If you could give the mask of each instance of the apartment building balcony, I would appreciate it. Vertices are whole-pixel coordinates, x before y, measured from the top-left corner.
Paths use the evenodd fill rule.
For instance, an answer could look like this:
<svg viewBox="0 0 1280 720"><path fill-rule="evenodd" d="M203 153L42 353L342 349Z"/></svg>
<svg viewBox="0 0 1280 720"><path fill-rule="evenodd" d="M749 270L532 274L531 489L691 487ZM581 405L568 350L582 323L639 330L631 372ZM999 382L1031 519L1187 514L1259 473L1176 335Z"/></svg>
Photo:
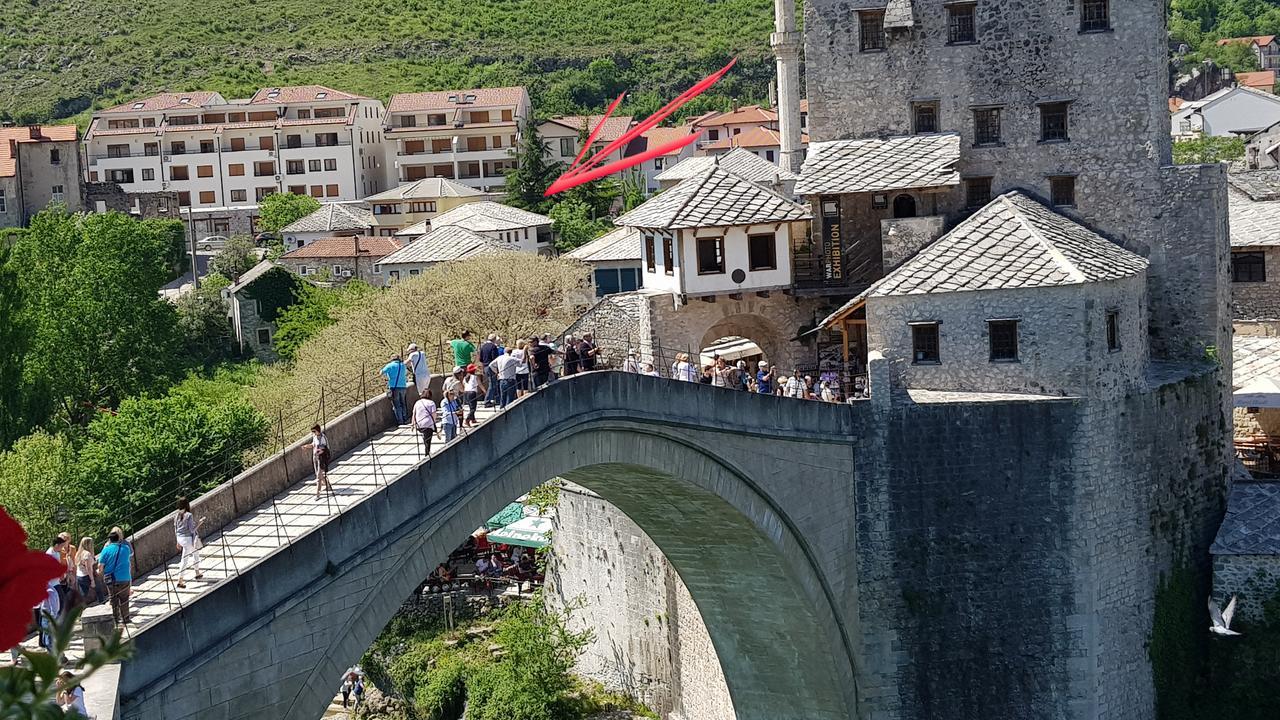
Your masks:
<svg viewBox="0 0 1280 720"><path fill-rule="evenodd" d="M423 150L401 150L396 153L400 165L450 163L455 162L507 160L511 158L509 147L481 150L469 150L461 149L456 152L434 152L429 149Z"/></svg>

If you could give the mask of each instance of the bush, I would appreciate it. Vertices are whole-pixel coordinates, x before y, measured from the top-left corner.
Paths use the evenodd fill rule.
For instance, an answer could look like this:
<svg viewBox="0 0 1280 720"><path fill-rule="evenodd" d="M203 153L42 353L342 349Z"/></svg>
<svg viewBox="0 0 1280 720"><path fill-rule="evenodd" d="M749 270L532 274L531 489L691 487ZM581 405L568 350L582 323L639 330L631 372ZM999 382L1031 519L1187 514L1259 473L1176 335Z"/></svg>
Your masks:
<svg viewBox="0 0 1280 720"><path fill-rule="evenodd" d="M28 542L33 549L45 549L54 535L65 530L71 532L76 542L97 527L84 521L87 500L80 480L75 447L65 435L52 435L44 431L38 431L17 441L9 451L0 453L0 504L28 531Z"/></svg>

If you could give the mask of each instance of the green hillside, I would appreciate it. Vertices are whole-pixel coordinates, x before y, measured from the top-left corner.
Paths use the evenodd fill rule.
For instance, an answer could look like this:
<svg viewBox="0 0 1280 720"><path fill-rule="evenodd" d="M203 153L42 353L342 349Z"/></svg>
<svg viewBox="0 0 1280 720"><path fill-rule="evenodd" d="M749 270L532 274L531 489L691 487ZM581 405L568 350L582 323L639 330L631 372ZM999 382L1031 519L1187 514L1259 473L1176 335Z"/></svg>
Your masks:
<svg viewBox="0 0 1280 720"><path fill-rule="evenodd" d="M1236 71L1257 70L1257 64L1253 54L1244 45L1216 46L1216 40L1223 38L1280 34L1280 0L1171 0L1169 27L1172 39L1186 43L1193 51L1192 62L1208 57Z"/></svg>
<svg viewBox="0 0 1280 720"><path fill-rule="evenodd" d="M720 84L706 105L764 98L772 71L767 38L772 28L771 0L125 0L6 0L0 8L0 118L25 123L72 117L83 119L89 111L157 90L211 89L239 98L264 85L318 83L386 99L393 92L521 83L529 85L542 114L565 113L599 107L607 96L624 88L635 91L630 110L645 112L738 54L742 66Z"/></svg>

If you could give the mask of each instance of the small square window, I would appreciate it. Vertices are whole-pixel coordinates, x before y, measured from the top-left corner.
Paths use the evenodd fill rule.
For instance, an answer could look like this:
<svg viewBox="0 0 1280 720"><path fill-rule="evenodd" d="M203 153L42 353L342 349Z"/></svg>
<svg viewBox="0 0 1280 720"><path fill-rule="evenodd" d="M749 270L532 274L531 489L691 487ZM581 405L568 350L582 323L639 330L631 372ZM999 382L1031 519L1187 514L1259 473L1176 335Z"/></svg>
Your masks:
<svg viewBox="0 0 1280 720"><path fill-rule="evenodd" d="M913 347L912 364L940 364L939 341L939 324L935 322L911 323Z"/></svg>
<svg viewBox="0 0 1280 720"><path fill-rule="evenodd" d="M576 157L576 141L574 138L566 137L559 140L560 150L560 155L563 157Z"/></svg>
<svg viewBox="0 0 1280 720"><path fill-rule="evenodd" d="M150 168L143 168L141 171L142 180L147 181L154 181L155 177L154 169Z"/></svg>
<svg viewBox="0 0 1280 720"><path fill-rule="evenodd" d="M337 163L336 159L324 159L324 171L337 171Z"/></svg>
<svg viewBox="0 0 1280 720"><path fill-rule="evenodd" d="M979 146L984 145L996 145L1001 143L1002 119L1002 109L998 107L980 108L974 110L974 144Z"/></svg>
<svg viewBox="0 0 1280 720"><path fill-rule="evenodd" d="M749 254L749 269L753 271L762 270L777 270L776 238L774 234L754 234L748 236Z"/></svg>
<svg viewBox="0 0 1280 720"><path fill-rule="evenodd" d="M1068 124L1069 116L1069 102L1055 102L1040 105L1041 125L1041 142L1064 142L1069 140Z"/></svg>
<svg viewBox="0 0 1280 720"><path fill-rule="evenodd" d="M271 335L270 328L257 328L257 334L258 344L264 346L269 346L271 343Z"/></svg>
<svg viewBox="0 0 1280 720"><path fill-rule="evenodd" d="M698 275L713 274L721 274L725 273L724 256L724 237L705 237L696 239L698 270Z"/></svg>
<svg viewBox="0 0 1280 720"><path fill-rule="evenodd" d="M1074 207L1076 203L1075 194L1075 176L1052 176L1049 178L1050 186L1051 202L1053 206L1064 207Z"/></svg>
<svg viewBox="0 0 1280 720"><path fill-rule="evenodd" d="M992 193L992 177L973 177L965 179L966 199L966 207L971 208L978 208L983 206L990 202Z"/></svg>
<svg viewBox="0 0 1280 720"><path fill-rule="evenodd" d="M859 12L860 52L879 51L885 49L884 10L865 10Z"/></svg>
<svg viewBox="0 0 1280 720"><path fill-rule="evenodd" d="M232 189L230 193L232 202L246 202L247 198L247 191L243 189L236 190Z"/></svg>
<svg viewBox="0 0 1280 720"><path fill-rule="evenodd" d="M948 43L953 44L976 43L976 4L970 3L952 4L947 6L948 20Z"/></svg>
<svg viewBox="0 0 1280 720"><path fill-rule="evenodd" d="M1081 19L1080 32L1102 32L1110 29L1109 16L1109 0L1081 0Z"/></svg>
<svg viewBox="0 0 1280 720"><path fill-rule="evenodd" d="M322 167L320 160L316 159L308 160L308 168L310 172L320 172Z"/></svg>
<svg viewBox="0 0 1280 720"><path fill-rule="evenodd" d="M1018 320L988 320L988 333L990 356L991 362L1013 362L1018 360Z"/></svg>
<svg viewBox="0 0 1280 720"><path fill-rule="evenodd" d="M59 165L61 162L61 154L60 149L56 148L52 148L50 151L50 163L53 165Z"/></svg>
<svg viewBox="0 0 1280 720"><path fill-rule="evenodd" d="M1231 256L1232 280L1239 283L1250 282L1266 282L1265 254L1261 252L1234 252Z"/></svg>
<svg viewBox="0 0 1280 720"><path fill-rule="evenodd" d="M912 129L914 134L935 133L939 130L939 104L935 101L912 103Z"/></svg>
<svg viewBox="0 0 1280 720"><path fill-rule="evenodd" d="M1110 352L1114 352L1119 351L1121 347L1119 325L1119 310L1109 310L1106 315L1106 325L1107 347Z"/></svg>

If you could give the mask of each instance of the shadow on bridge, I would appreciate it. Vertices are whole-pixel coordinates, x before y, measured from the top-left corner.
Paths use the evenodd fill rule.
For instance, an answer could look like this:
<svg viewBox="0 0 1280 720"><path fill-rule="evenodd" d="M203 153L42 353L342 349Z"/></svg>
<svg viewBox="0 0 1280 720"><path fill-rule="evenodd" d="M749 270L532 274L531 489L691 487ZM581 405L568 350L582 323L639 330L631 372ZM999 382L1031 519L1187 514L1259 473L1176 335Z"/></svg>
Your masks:
<svg viewBox="0 0 1280 720"><path fill-rule="evenodd" d="M313 720L323 713L342 670L361 656L404 600L455 544L504 504L557 474L590 489L631 517L665 553L697 603L715 647L739 718L852 718L857 698L851 638L856 628L854 505L854 447L866 408L789 400L617 372L596 372L564 380L530 396L429 460L416 464L383 487L138 633L136 657L123 667L119 690L124 718L241 717Z"/></svg>

